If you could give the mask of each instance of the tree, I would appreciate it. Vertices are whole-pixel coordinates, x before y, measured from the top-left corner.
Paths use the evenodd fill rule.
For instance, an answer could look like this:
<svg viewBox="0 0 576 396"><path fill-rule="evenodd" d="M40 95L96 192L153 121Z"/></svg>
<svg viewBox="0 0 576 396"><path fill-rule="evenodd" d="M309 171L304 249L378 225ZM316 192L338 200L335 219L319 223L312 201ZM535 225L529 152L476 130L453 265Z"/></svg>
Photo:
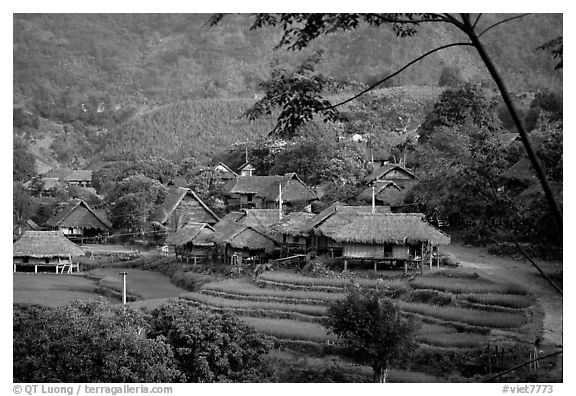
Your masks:
<svg viewBox="0 0 576 396"><path fill-rule="evenodd" d="M563 101L562 96L557 93L550 91L540 91L536 93L534 100L530 104L529 110L527 112L524 120L526 127L529 131L534 130L540 117L545 117L551 121L558 121L563 119Z"/></svg>
<svg viewBox="0 0 576 396"><path fill-rule="evenodd" d="M25 182L29 180L36 175L35 160L34 155L29 152L26 148L20 147L15 147L13 150L13 181Z"/></svg>
<svg viewBox="0 0 576 396"><path fill-rule="evenodd" d="M476 85L466 84L456 89L450 89L443 92L438 100L435 104L433 109L426 117L418 130L420 136L419 141L424 142L433 134L438 127L449 127L461 125L469 121L473 125L491 130L501 129L501 123L498 116L497 111L496 101L489 99L483 89Z"/></svg>
<svg viewBox="0 0 576 396"><path fill-rule="evenodd" d="M37 206L33 199L22 186L20 183L13 183L13 217L18 225L24 221L31 218L34 214L37 209Z"/></svg>
<svg viewBox="0 0 576 396"><path fill-rule="evenodd" d="M115 228L121 229L142 230L145 226L146 222L157 206L163 202L167 195L168 189L159 182L142 175L135 175L118 182L106 198L106 202L111 206L111 220Z"/></svg>
<svg viewBox="0 0 576 396"><path fill-rule="evenodd" d="M145 316L139 311L117 305L111 305L101 299L87 302L75 302L65 306L53 308L25 305L15 306L13 321L13 377L14 382L157 382L173 382L181 376L173 359L173 351L162 337L144 337L147 324Z"/></svg>
<svg viewBox="0 0 576 396"><path fill-rule="evenodd" d="M178 368L181 373L180 382L270 382L274 377L273 372L262 356L270 350L272 344L268 338L255 331L234 316L227 314L215 314L190 308L187 304L180 302L173 302L167 305L163 305L152 312L151 326L147 336L154 339L161 336L172 347Z"/></svg>
<svg viewBox="0 0 576 396"><path fill-rule="evenodd" d="M349 140L335 141L329 141L319 138L301 138L290 142L283 151L277 154L270 174L282 174L294 172L308 184L315 186L326 182L338 185L355 185L367 174L368 164L364 150L355 143Z"/></svg>
<svg viewBox="0 0 576 396"><path fill-rule="evenodd" d="M562 213L530 141L526 130L511 99L506 86L480 38L499 25L524 17L526 14L512 16L488 26L481 27L482 13L475 16L465 13L455 15L446 13L434 14L303 14L292 14L256 14L251 29L257 29L267 26L281 26L283 33L277 48L283 47L292 50L301 50L320 36L353 30L363 23L373 27L391 27L398 37L411 37L417 34L419 25L425 23L445 24L465 34L467 41L451 43L430 50L374 84L350 98L333 105L323 99L319 85L310 90L302 89L303 84L288 84L281 86L284 92L280 94L284 101L273 100L278 94L268 98L268 106L281 106L281 115L275 128L278 133L294 134L294 125L298 126L312 118L310 113L318 113L328 119L333 119L338 116L334 112L336 108L349 102L391 79L412 65L437 52L454 47L470 47L475 49L486 67L499 91L517 129L529 159L539 180L556 221L558 234L562 234ZM219 24L224 14L216 14L211 19L211 25ZM561 39L559 44L551 45L556 56L562 52ZM298 120L296 123L286 124L287 119ZM267 105L258 103L259 108Z"/></svg>
<svg viewBox="0 0 576 396"><path fill-rule="evenodd" d="M417 328L415 323L403 317L397 306L391 301L378 292L357 290L351 292L346 299L337 301L329 307L325 326L338 337L338 341L345 355L358 364L370 365L374 372L374 382L386 382L388 369L391 364L401 361L409 355L415 347L414 339Z"/></svg>
<svg viewBox="0 0 576 396"><path fill-rule="evenodd" d="M335 121L340 120L339 114L336 110L327 109L331 103L322 97L324 91L337 89L338 84L334 81L326 78L314 70L322 57L322 51L320 50L307 58L292 73L277 66L277 62L273 63L273 68L270 79L260 84L265 93L264 97L253 105L246 113L247 118L253 120L262 116L272 114L272 110L278 107L283 109L278 116L276 127L270 132L271 136L275 134L289 138L295 136L300 127L313 119L315 114L321 112L325 121ZM297 113L292 111L293 105L299 109Z"/></svg>

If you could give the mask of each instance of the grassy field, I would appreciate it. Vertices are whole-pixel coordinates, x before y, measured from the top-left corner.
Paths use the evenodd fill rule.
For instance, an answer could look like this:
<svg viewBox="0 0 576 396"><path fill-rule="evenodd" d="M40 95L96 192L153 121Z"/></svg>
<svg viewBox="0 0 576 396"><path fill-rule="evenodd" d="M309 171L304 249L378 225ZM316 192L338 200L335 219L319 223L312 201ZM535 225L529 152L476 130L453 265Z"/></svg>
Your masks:
<svg viewBox="0 0 576 396"><path fill-rule="evenodd" d="M36 304L51 306L57 306L64 305L76 300L87 300L99 298L105 298L109 301L114 302L119 302L95 293L96 285L95 281L84 277L80 275L56 274L41 274L15 273L13 276L13 303Z"/></svg>
<svg viewBox="0 0 576 396"><path fill-rule="evenodd" d="M102 279L101 282L103 285L114 289L120 291L122 290L122 277L118 272L127 272L127 285L128 293L139 297L143 299L152 299L172 297L176 297L187 291L178 287L171 283L169 277L154 271L150 271L127 268L118 268L101 268L90 271L90 274Z"/></svg>

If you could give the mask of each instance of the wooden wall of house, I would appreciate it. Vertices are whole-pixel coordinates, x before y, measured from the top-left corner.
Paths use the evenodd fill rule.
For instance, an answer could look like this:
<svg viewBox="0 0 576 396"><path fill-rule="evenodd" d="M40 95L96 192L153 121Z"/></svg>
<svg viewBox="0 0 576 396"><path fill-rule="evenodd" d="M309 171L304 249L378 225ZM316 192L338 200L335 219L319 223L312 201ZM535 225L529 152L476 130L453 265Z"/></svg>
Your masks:
<svg viewBox="0 0 576 396"><path fill-rule="evenodd" d="M344 249L343 254L345 257L358 258L373 259L394 258L405 259L409 258L408 246L404 245L391 245L387 250L385 245L367 244L352 244L344 244ZM385 251L391 251L391 254L385 254Z"/></svg>

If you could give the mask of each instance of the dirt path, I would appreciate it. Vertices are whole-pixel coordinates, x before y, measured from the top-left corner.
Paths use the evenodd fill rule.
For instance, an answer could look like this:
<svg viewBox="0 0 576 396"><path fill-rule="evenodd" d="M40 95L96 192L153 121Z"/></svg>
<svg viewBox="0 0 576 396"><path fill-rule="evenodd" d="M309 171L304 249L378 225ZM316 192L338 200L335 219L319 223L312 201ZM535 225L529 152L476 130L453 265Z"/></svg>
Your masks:
<svg viewBox="0 0 576 396"><path fill-rule="evenodd" d="M510 257L495 256L488 253L486 249L473 247L468 247L458 243L454 243L440 248L440 253L448 253L458 260L464 268L470 268L482 273L486 277L496 281L518 284L533 294L537 296L544 312L543 327L543 341L555 345L563 344L562 331L562 298L529 262L516 260ZM537 261L542 270L548 274L562 269L562 263Z"/></svg>

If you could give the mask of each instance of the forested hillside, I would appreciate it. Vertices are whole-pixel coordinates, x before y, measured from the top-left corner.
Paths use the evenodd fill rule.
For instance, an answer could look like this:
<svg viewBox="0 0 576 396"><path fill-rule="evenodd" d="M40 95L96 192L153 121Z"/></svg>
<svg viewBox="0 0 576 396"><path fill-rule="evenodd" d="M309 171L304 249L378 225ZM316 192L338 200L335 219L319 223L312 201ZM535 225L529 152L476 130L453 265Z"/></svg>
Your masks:
<svg viewBox="0 0 576 396"><path fill-rule="evenodd" d="M235 142L250 140L266 135L273 127L274 119L270 118L251 122L241 116L254 101L247 99L200 99L183 101L163 106L146 114L134 117L108 136L104 153L105 159L112 160L123 159L134 160L155 157L177 160L190 157L198 158L205 161L217 154L223 152Z"/></svg>
<svg viewBox="0 0 576 396"><path fill-rule="evenodd" d="M269 76L271 60L277 59L279 65L289 69L312 51L323 48L324 54L317 70L341 82L355 82L354 87L374 82L435 46L461 40L457 32L445 26L430 24L423 26L415 38L397 38L392 30L362 26L351 32L322 37L304 52L273 51L281 33L274 29L250 30L250 17L246 15L230 15L214 28L207 25L208 14L16 14L13 25L13 74L14 136L26 146L38 145L33 154L43 163L68 166L78 157L80 164L89 162L94 155L109 157L133 157L165 154L181 156L185 152L209 152L215 147L222 148L232 142L270 131L268 120L250 124L238 118L260 92L259 84ZM562 72L554 71L554 61L536 47L562 33L562 15L537 14L499 26L482 37L511 90L515 92L546 89L561 90ZM420 85L434 87L447 84L446 74L490 88L492 84L477 56L467 48L461 47L440 52L413 66L388 82L387 86ZM487 26L506 17L501 15L484 15L481 23ZM208 142L208 147L199 147L193 138ZM159 142L171 149L158 152ZM106 142L106 152L100 152L102 142Z"/></svg>

